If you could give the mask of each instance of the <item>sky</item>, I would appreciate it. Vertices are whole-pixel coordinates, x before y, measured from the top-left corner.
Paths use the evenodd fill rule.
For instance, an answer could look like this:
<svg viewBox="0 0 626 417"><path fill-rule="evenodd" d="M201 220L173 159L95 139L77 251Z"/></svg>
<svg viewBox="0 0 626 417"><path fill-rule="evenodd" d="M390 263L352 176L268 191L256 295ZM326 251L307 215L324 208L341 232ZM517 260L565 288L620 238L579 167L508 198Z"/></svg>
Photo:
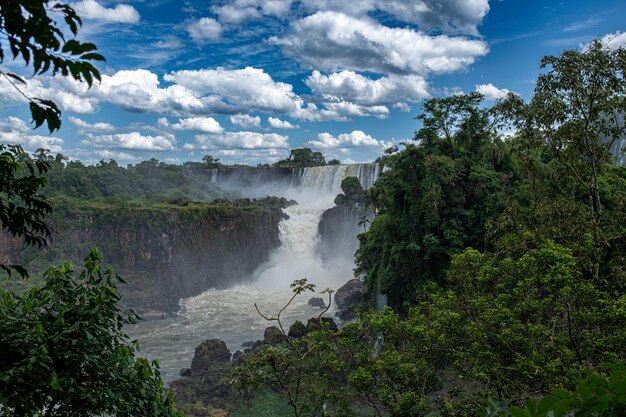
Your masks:
<svg viewBox="0 0 626 417"><path fill-rule="evenodd" d="M209 154L227 163L255 164L275 162L288 156L291 148L309 147L346 163L373 161L388 147L411 139L420 126L416 119L424 99L480 91L489 105L510 91L530 100L542 57L580 48L597 38L613 47L626 46L626 1L622 0L494 0L229 0L207 1L155 0L84 0L70 4L84 20L77 39L96 43L106 62L98 66L103 80L90 88L67 77L44 75L34 77L24 63L6 58L0 68L28 77L27 95L54 100L63 111L62 128L50 135L44 126L33 131L26 101L6 80L0 78L0 143L20 143L31 152L41 147L90 164L114 158L121 166L152 158L169 163L198 161Z"/></svg>

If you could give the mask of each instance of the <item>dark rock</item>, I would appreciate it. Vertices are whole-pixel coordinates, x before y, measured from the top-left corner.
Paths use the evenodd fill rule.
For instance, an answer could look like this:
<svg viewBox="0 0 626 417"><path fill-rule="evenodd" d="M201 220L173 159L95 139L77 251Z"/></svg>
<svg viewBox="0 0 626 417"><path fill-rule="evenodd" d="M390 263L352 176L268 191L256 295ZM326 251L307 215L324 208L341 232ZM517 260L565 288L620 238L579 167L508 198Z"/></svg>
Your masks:
<svg viewBox="0 0 626 417"><path fill-rule="evenodd" d="M361 302L366 290L363 282L360 279L356 278L349 281L337 290L334 297L335 305L341 310L345 310L353 307L357 305Z"/></svg>
<svg viewBox="0 0 626 417"><path fill-rule="evenodd" d="M318 297L314 297L310 299L309 298L308 305L314 307L325 308L326 306L325 302L324 302L323 298Z"/></svg>
<svg viewBox="0 0 626 417"><path fill-rule="evenodd" d="M288 334L289 338L298 338L303 336L306 335L306 326L300 321L295 321L289 329Z"/></svg>
<svg viewBox="0 0 626 417"><path fill-rule="evenodd" d="M255 342L253 341L247 341L249 342L245 342L240 345L245 348L252 347Z"/></svg>
<svg viewBox="0 0 626 417"><path fill-rule="evenodd" d="M256 349L263 345L263 341L259 340L258 340L254 342L252 346L252 349Z"/></svg>
<svg viewBox="0 0 626 417"><path fill-rule="evenodd" d="M279 328L275 326L272 326L265 329L263 343L273 345L279 344L285 340L284 336Z"/></svg>
<svg viewBox="0 0 626 417"><path fill-rule="evenodd" d="M306 328L307 332L315 331L323 329L328 329L333 331L337 331L338 327L332 318L328 317L323 317L320 319L315 317L308 320Z"/></svg>
<svg viewBox="0 0 626 417"><path fill-rule="evenodd" d="M237 351L233 354L232 361L232 366L237 366L241 365L244 361L246 357L245 353L241 351Z"/></svg>
<svg viewBox="0 0 626 417"><path fill-rule="evenodd" d="M192 375L192 370L189 368L182 368L179 373L180 376L184 377L188 377Z"/></svg>
<svg viewBox="0 0 626 417"><path fill-rule="evenodd" d="M199 373L206 372L213 369L217 365L222 365L229 362L231 357L231 353L224 342L218 339L211 339L203 342L198 346L196 347L193 359L192 358L191 370L195 373Z"/></svg>

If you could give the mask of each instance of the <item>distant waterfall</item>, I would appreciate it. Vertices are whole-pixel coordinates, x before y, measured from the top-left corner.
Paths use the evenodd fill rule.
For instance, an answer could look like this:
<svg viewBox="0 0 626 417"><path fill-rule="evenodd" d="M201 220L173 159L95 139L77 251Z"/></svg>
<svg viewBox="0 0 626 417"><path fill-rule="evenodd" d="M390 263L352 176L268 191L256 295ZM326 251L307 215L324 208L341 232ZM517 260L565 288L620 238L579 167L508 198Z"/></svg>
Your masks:
<svg viewBox="0 0 626 417"><path fill-rule="evenodd" d="M362 186L366 189L371 187L377 179L379 174L380 168L379 164L368 163L366 164L336 165L299 168L296 174L298 179L298 185L307 188L314 188L323 191L325 190L336 193L340 192L340 185L342 180L353 175L358 178Z"/></svg>
<svg viewBox="0 0 626 417"><path fill-rule="evenodd" d="M333 194L333 198L337 193L341 192L340 187L341 181L348 176L354 176L358 178L364 188L372 187L380 172L380 165L372 163L364 163L362 164L340 165L332 165L296 168L276 167L230 167L211 169L209 178L210 182L226 188L236 190L246 197L260 197L271 195L288 197L284 194L292 194L298 190L314 191L320 194Z"/></svg>
<svg viewBox="0 0 626 417"><path fill-rule="evenodd" d="M371 186L377 178L379 166L375 164L356 164L299 168L295 173L297 186L284 191L284 196L298 201L298 205L287 208L284 212L290 217L279 224L281 246L272 253L269 260L257 269L255 284L267 287L286 287L295 279L307 278L319 287L331 287L336 289L352 277L353 261L352 252L348 250L343 257L335 257L331 262L327 256L322 257L318 247L320 237L318 233L320 221L324 212L334 206L333 200L337 194L341 192L341 181L350 176L356 176L367 187ZM356 239L355 223L350 222L348 234L352 234L352 239Z"/></svg>

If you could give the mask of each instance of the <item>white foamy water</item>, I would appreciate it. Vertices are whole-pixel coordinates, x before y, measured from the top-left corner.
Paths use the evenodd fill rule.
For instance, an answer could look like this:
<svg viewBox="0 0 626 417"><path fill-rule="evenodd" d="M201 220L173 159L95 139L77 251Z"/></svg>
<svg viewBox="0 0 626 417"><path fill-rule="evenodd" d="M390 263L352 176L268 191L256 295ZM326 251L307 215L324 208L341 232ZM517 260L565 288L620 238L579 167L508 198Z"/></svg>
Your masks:
<svg viewBox="0 0 626 417"><path fill-rule="evenodd" d="M333 260L331 264L323 263L317 252L319 222L324 211L333 206L333 199L340 190L341 179L352 175L359 176L363 184L370 186L376 179L377 171L366 165L304 168L299 172L298 187L278 187L274 184L265 185L273 194L296 200L299 204L283 210L290 217L279 224L280 246L270 254L268 261L261 265L253 272L250 284L223 290L208 290L197 296L181 300L181 309L173 318L144 322L127 329L130 337L139 339L142 356L160 361L163 378L167 382L177 378L180 369L190 366L195 347L204 340L214 338L222 339L232 351L241 350L242 343L263 338L263 329L276 323L266 321L257 313L254 304L265 314L274 315L282 308L292 295L289 285L296 279L306 278L317 286L317 292L329 287L335 290L353 277L354 260L350 257ZM283 325L290 326L296 319L305 322L308 318L319 315L321 310L307 305L308 299L321 296L316 293L305 293L297 298L284 315ZM264 191L256 187L254 194L258 195ZM335 312L331 307L330 314Z"/></svg>

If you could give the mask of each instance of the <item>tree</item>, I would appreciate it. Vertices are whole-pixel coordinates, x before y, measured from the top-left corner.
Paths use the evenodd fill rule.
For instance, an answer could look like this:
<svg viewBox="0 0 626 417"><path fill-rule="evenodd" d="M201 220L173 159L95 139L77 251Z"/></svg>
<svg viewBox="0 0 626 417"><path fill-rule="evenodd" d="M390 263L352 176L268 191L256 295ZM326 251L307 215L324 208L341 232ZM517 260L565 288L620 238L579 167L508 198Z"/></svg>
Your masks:
<svg viewBox="0 0 626 417"><path fill-rule="evenodd" d="M313 372L317 357L317 346L313 343L314 339L305 337L298 338L290 336L289 332L285 330L281 315L299 295L308 291L314 291L316 285L309 283L306 278L292 282L293 295L274 317L261 312L255 303L256 310L265 320L277 323L284 342L274 346L263 346L236 369L235 374L237 380L243 387L264 388L269 388L285 396L293 411L295 417L300 417L315 407L314 395L316 391L317 380ZM328 295L328 306L318 315L317 320L320 325L320 330L324 331L322 316L330 308L333 290L327 289L321 292Z"/></svg>
<svg viewBox="0 0 626 417"><path fill-rule="evenodd" d="M82 22L70 5L57 3L49 7L50 0L0 0L0 31L4 35L0 41L0 64L4 61L7 43L13 59L22 58L27 66L32 63L34 75L46 73L51 70L53 75L59 74L71 77L79 81L86 81L90 87L94 79L101 80L99 71L92 65L91 61L104 61L104 57L96 52L96 46L91 43L82 43L73 38L68 40L56 21L49 16L49 12L60 15L71 35L75 37ZM42 98L30 97L23 92L19 85L26 85L24 79L13 73L0 70L0 76L10 83L28 101L35 128L46 122L51 133L61 127L61 112L54 102Z"/></svg>
<svg viewBox="0 0 626 417"><path fill-rule="evenodd" d="M32 160L19 145L6 145L0 144L0 220L3 231L9 232L13 236L22 237L27 245L36 245L40 247L46 243L46 239L50 234L50 229L43 219L44 215L51 211L51 206L47 200L40 192L46 181L44 175L49 169L49 162L44 159L38 159ZM10 274L12 268L19 272L22 276L26 276L26 271L18 265L0 265L1 268Z"/></svg>
<svg viewBox="0 0 626 417"><path fill-rule="evenodd" d="M275 165L278 166L289 166L302 167L321 166L326 164L325 159L322 153L314 151L309 148L299 148L290 150L290 156L286 159L278 161Z"/></svg>
<svg viewBox="0 0 626 417"><path fill-rule="evenodd" d="M205 155L202 159L203 163L206 168L217 168L223 165L221 163L219 158L214 158L213 156L209 155Z"/></svg>
<svg viewBox="0 0 626 417"><path fill-rule="evenodd" d="M513 94L498 107L512 119L522 135L527 141L547 148L587 192L589 214L593 227L595 245L601 247L609 243L601 239L601 230L603 219L603 205L601 195L601 177L613 160L610 151L615 141L626 138L626 126L624 122L626 111L626 48L611 49L595 41L583 51L569 50L558 56L545 56L541 62L541 68L548 68L547 72L538 77L533 99L527 104ZM596 279L599 274L596 267Z"/></svg>
<svg viewBox="0 0 626 417"><path fill-rule="evenodd" d="M484 235L488 226L504 209L504 192L511 178L506 157L494 160L493 147L496 139L489 110L481 107L482 96L476 94L426 100L423 106L425 112L418 117L424 125L415 135L416 143L405 143L405 150L389 154L383 161L389 169L382 173L375 185L368 190L369 201L379 214L372 222L368 231L359 237L361 243L356 256L358 272L365 273L371 300L378 293L385 294L390 306L397 311L406 311L419 296L416 291L420 284L428 281L443 283L443 275L452 255L470 246L481 249L488 245Z"/></svg>
<svg viewBox="0 0 626 417"><path fill-rule="evenodd" d="M104 269L100 266L101 256L94 248L85 260L85 270L76 278L73 267L69 262L57 268L51 267L45 274L46 282L43 288L36 288L20 297L8 291L0 292L0 416L12 416L79 417L97 415L124 416L182 416L173 409L173 399L165 391L156 362L150 363L145 359L135 358L136 342L130 343L123 332L124 325L136 322L137 316L132 312L123 313L118 306L120 299L116 284L124 282L111 268Z"/></svg>

